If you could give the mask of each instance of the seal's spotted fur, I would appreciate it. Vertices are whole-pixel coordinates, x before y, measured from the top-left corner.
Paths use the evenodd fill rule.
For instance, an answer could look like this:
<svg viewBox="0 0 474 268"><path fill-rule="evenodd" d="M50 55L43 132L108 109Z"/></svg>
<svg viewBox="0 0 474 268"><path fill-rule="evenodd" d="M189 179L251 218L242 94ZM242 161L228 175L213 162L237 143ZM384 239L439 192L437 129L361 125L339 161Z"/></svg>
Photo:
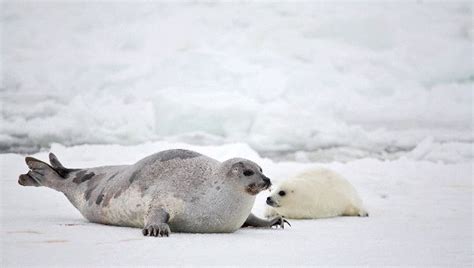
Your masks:
<svg viewBox="0 0 474 268"><path fill-rule="evenodd" d="M66 169L54 155L50 154L51 165L30 157L25 158L30 171L20 176L19 183L25 186L45 186L63 192L73 205L91 222L113 225L137 227L143 228L143 235L167 236L170 231L183 232L232 232L243 226L270 227L275 225L283 227L284 221L280 216L269 221L260 219L250 213L256 194L270 186L270 180L262 174L261 168L256 164L246 159L236 158L221 162L195 152L187 150L175 149L160 152L147 157L132 165L108 166L80 169Z"/></svg>

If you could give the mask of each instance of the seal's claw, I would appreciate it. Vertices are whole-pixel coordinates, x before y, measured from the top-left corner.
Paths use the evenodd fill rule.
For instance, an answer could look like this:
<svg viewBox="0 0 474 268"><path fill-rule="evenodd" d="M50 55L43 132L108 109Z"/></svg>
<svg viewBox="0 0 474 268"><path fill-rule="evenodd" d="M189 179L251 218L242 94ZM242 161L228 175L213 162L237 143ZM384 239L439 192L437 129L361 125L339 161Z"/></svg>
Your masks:
<svg viewBox="0 0 474 268"><path fill-rule="evenodd" d="M275 226L276 228L280 227L280 228L284 229L285 225L285 223L289 225L291 228L291 224L284 218L285 217L279 216L271 220L271 227Z"/></svg>
<svg viewBox="0 0 474 268"><path fill-rule="evenodd" d="M169 236L170 230L169 226L165 223L162 223L158 224L151 224L145 227L142 231L143 235L146 236L151 236L160 237Z"/></svg>

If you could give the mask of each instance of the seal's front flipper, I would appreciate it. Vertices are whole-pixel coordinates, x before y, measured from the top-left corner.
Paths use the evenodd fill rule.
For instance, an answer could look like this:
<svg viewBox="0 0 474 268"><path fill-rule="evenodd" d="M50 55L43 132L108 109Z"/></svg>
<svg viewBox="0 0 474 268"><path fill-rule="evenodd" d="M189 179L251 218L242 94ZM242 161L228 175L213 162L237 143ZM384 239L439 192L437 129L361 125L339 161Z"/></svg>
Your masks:
<svg viewBox="0 0 474 268"><path fill-rule="evenodd" d="M242 227L251 227L270 228L274 226L281 227L283 230L285 223L291 226L289 222L284 218L280 216L274 218L270 220L268 220L262 219L257 217L251 213L245 222Z"/></svg>
<svg viewBox="0 0 474 268"><path fill-rule="evenodd" d="M162 237L166 236L168 237L170 233L171 232L169 227L168 224L164 223L161 223L157 224L151 224L144 227L144 229L142 229L142 232L144 236L149 236Z"/></svg>
<svg viewBox="0 0 474 268"><path fill-rule="evenodd" d="M289 226L291 227L291 225L285 218L281 216L277 216L269 221L270 223L270 227L276 226L277 228L280 227L281 227L283 230L285 226L285 222Z"/></svg>
<svg viewBox="0 0 474 268"><path fill-rule="evenodd" d="M151 208L145 217L145 225L142 230L143 236L149 236L162 237L166 236L168 237L171 232L169 227L167 223L169 222L170 216L165 210L160 208L158 209L153 209Z"/></svg>

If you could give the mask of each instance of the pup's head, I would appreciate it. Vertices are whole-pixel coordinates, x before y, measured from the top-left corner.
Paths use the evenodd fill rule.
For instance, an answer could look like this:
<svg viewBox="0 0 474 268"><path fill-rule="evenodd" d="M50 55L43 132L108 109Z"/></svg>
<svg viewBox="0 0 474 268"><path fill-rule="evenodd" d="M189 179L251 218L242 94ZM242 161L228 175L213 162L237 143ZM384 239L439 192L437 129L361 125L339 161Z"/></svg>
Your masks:
<svg viewBox="0 0 474 268"><path fill-rule="evenodd" d="M271 206L275 208L286 207L299 203L297 199L298 198L297 194L297 190L293 184L288 182L283 182L283 183L279 185L274 189L271 191L271 195L267 197L266 201L267 205Z"/></svg>
<svg viewBox="0 0 474 268"><path fill-rule="evenodd" d="M264 190L268 189L271 185L270 179L263 174L260 166L253 162L245 159L239 158L234 158L223 162L224 171L226 172L226 176L241 185L245 192L251 195L255 195Z"/></svg>

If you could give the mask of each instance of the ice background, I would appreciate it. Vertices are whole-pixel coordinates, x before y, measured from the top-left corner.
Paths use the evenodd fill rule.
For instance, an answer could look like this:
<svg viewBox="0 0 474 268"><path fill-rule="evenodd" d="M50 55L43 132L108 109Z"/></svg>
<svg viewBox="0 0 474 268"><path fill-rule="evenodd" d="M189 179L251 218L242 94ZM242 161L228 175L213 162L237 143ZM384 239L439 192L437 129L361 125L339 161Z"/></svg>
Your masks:
<svg viewBox="0 0 474 268"><path fill-rule="evenodd" d="M420 1L413 3L352 3L340 4L318 3L193 3L49 3L4 3L1 20L3 29L3 82L1 88L2 110L0 121L0 151L29 153L47 149L52 142L66 145L87 144L115 144L132 145L154 140L172 140L198 144L222 144L232 142L245 142L260 153L269 156L300 160L344 160L364 157L395 158L427 142L430 149L416 156L422 159L453 161L439 151L454 151L457 160L474 158L470 148L473 141L473 84L474 80L472 2L435 4Z"/></svg>
<svg viewBox="0 0 474 268"><path fill-rule="evenodd" d="M431 266L472 267L474 254L472 231L473 207L474 125L473 85L474 79L472 2L435 3L422 1L370 2L243 2L186 2L3 2L0 8L1 42L0 65L0 185L1 201L0 267L37 266L251 265L291 266L298 265ZM318 167L330 168L344 175L357 189L370 214L369 218L344 217L310 221L291 221L293 227L282 230L243 229L231 234L174 234L167 240L142 237L139 229L103 226L87 222L61 194L45 188L18 187L18 175L27 171L23 159L26 153L46 161L48 151L53 151L67 167L83 167L114 164L130 164L152 153L171 148L192 149L220 160L238 156L257 161L275 184L303 170ZM257 196L254 212L261 216L267 192Z"/></svg>

